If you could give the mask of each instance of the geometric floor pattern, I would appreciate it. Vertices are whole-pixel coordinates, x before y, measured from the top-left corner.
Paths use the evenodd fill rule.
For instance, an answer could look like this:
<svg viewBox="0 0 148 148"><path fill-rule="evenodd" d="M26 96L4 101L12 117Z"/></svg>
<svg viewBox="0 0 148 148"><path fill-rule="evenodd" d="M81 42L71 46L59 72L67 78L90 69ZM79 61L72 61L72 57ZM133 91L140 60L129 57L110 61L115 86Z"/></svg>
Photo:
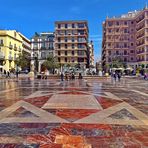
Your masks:
<svg viewBox="0 0 148 148"><path fill-rule="evenodd" d="M27 148L72 148L120 148L124 147L131 148L144 148L148 147L148 85L147 81L130 79L131 78L124 78L119 82L113 82L109 79L97 79L68 81L60 82L60 80L36 80L32 81L28 80L19 80L18 82L14 80L0 80L0 148L3 147L16 148L14 147Z"/></svg>

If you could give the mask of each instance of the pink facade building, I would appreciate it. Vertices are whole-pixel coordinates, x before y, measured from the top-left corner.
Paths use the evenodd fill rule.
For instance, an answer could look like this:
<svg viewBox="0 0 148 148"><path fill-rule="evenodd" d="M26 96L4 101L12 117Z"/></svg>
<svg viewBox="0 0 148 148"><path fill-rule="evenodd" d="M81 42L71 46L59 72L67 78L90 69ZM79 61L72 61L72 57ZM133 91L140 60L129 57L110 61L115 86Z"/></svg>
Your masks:
<svg viewBox="0 0 148 148"><path fill-rule="evenodd" d="M125 67L136 67L140 66L144 67L148 67L148 9L146 8L145 8L141 11L128 12L128 14L123 15L120 17L107 18L105 22L103 22L103 32L102 53L102 61L103 69L105 70L111 67L112 61L118 58L127 66Z"/></svg>

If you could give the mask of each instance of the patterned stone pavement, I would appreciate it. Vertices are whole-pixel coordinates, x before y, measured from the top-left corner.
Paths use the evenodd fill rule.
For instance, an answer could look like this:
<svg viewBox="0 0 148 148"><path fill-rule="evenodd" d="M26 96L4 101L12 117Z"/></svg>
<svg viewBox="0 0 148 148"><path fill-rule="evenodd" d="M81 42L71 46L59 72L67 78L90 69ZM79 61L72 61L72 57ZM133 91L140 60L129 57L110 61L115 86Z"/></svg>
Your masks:
<svg viewBox="0 0 148 148"><path fill-rule="evenodd" d="M17 81L13 80L0 80L0 148L39 148L37 147L46 148L148 148L148 81L136 80L124 78L121 82L113 82L109 79L102 79L80 80L59 82L61 80L36 80L32 81L26 80L21 80Z"/></svg>

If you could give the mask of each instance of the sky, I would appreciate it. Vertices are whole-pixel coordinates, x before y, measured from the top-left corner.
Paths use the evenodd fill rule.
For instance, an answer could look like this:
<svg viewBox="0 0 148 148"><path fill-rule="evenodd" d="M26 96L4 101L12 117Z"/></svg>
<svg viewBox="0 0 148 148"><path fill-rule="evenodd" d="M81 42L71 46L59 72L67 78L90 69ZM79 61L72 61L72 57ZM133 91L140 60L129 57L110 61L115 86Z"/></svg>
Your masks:
<svg viewBox="0 0 148 148"><path fill-rule="evenodd" d="M3 0L0 4L1 5L0 10L0 29L11 29L16 30L20 32L30 39L34 34L36 32L54 32L54 22L64 20L87 20L89 25L89 39L94 41L94 47L95 61L99 60L101 56L102 32L102 23L107 17L119 16L126 13L130 11L139 10L143 9L147 2L148 5L148 0Z"/></svg>

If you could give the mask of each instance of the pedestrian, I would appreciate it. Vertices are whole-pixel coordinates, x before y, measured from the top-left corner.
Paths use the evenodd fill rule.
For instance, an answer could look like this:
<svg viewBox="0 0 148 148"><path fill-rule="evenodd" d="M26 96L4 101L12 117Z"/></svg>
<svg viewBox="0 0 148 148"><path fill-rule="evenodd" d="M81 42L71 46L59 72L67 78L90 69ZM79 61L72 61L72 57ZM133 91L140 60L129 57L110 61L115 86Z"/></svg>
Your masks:
<svg viewBox="0 0 148 148"><path fill-rule="evenodd" d="M68 74L66 72L65 76L65 80L68 81Z"/></svg>
<svg viewBox="0 0 148 148"><path fill-rule="evenodd" d="M116 72L113 72L114 81L116 81L116 76L117 76Z"/></svg>
<svg viewBox="0 0 148 148"><path fill-rule="evenodd" d="M16 77L18 80L19 73L18 69L17 71L16 69Z"/></svg>
<svg viewBox="0 0 148 148"><path fill-rule="evenodd" d="M7 75L5 74L7 74L5 69L4 71L4 76L7 77Z"/></svg>
<svg viewBox="0 0 148 148"><path fill-rule="evenodd" d="M83 78L81 73L79 73L79 79L82 79Z"/></svg>
<svg viewBox="0 0 148 148"><path fill-rule="evenodd" d="M49 75L49 72L47 68L45 71L45 74L44 79L47 79Z"/></svg>
<svg viewBox="0 0 148 148"><path fill-rule="evenodd" d="M61 77L61 81L65 80L64 79L64 75L63 72L61 72L60 77Z"/></svg>
<svg viewBox="0 0 148 148"><path fill-rule="evenodd" d="M72 76L72 80L76 79L75 78L75 76L73 72L71 78Z"/></svg>
<svg viewBox="0 0 148 148"><path fill-rule="evenodd" d="M120 83L121 76L120 72L117 73L118 80Z"/></svg>
<svg viewBox="0 0 148 148"><path fill-rule="evenodd" d="M12 78L10 76L10 72L8 70L7 72L7 78Z"/></svg>

